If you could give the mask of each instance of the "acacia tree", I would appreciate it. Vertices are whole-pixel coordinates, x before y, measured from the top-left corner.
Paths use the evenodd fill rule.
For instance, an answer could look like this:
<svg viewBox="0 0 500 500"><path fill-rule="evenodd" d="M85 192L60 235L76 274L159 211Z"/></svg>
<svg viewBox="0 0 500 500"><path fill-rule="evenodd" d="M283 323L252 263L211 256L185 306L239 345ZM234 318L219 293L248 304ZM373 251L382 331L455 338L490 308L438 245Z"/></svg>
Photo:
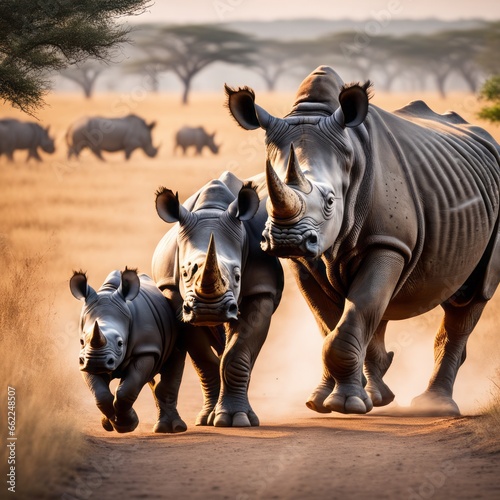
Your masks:
<svg viewBox="0 0 500 500"><path fill-rule="evenodd" d="M50 87L48 72L52 70L58 70L91 57L98 59L106 59L115 45L126 40L128 28L116 25L116 17L139 14L150 4L149 0L80 0L76 2L68 0L3 0L0 3L0 98L9 102L27 112L31 113L43 104L43 97Z"/></svg>
<svg viewBox="0 0 500 500"><path fill-rule="evenodd" d="M60 71L61 76L72 81L82 88L86 99L90 99L93 93L95 84L99 76L106 70L106 66L98 61L92 60L88 60L83 62L72 65Z"/></svg>
<svg viewBox="0 0 500 500"><path fill-rule="evenodd" d="M187 104L193 79L197 75L208 66L216 62L223 62L233 64L250 64L249 54L252 50L251 38L245 34L211 25L183 25L179 26L171 26L155 31L156 35L151 40L142 42L142 46L146 55L140 64L148 64L166 71L172 71L183 84L182 104Z"/></svg>

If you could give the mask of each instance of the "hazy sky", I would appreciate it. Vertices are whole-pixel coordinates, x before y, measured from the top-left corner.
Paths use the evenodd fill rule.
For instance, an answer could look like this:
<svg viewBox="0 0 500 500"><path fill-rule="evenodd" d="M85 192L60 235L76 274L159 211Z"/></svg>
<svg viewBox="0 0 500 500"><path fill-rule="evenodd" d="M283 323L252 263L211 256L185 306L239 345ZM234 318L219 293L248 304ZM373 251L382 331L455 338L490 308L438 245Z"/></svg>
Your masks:
<svg viewBox="0 0 500 500"><path fill-rule="evenodd" d="M447 20L469 18L480 18L488 20L500 20L500 0L353 0L301 0L184 0L157 0L149 10L134 20L142 22L153 22L157 21L178 23L195 22L212 22L242 20L266 20L298 18L305 17L331 19L349 18L353 19L384 18L420 18L435 17Z"/></svg>

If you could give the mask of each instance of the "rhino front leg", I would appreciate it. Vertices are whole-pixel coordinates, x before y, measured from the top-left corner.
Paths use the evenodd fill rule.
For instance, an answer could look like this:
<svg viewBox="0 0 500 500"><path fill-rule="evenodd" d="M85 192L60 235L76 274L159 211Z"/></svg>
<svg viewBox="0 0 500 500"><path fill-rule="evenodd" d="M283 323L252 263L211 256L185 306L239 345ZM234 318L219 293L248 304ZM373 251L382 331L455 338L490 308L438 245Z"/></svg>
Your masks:
<svg viewBox="0 0 500 500"><path fill-rule="evenodd" d="M113 427L111 423L115 416L115 411L113 405L113 401L114 397L109 388L110 381L110 377L106 375L92 374L86 372L82 372L83 378L94 396L97 406L103 415L101 422L104 429L108 431L113 431Z"/></svg>
<svg viewBox="0 0 500 500"><path fill-rule="evenodd" d="M226 347L221 362L221 392L213 416L213 425L223 427L238 427L259 426L259 420L250 405L248 398L248 389L252 370L256 359L267 336L272 315L274 311L274 299L268 293L244 299L240 307L240 318L236 321L230 322L227 329L228 337Z"/></svg>
<svg viewBox="0 0 500 500"><path fill-rule="evenodd" d="M394 352L386 352L385 343L385 333L388 321L381 321L368 346L364 366L364 372L367 380L365 388L371 399L374 406L384 406L392 402L395 396L388 386L383 382L383 377L392 363Z"/></svg>
<svg viewBox="0 0 500 500"><path fill-rule="evenodd" d="M458 307L448 303L442 305L445 312L443 320L434 342L434 370L427 388L425 392L412 400L411 405L420 413L428 415L460 416L460 411L453 398L453 388L458 370L466 358L466 344L469 336L479 320L487 301L482 300L474 300L466 306Z"/></svg>
<svg viewBox="0 0 500 500"><path fill-rule="evenodd" d="M188 325L184 328L182 333L187 350L191 358L193 365L199 376L203 395L203 406L196 419L195 425L209 425L208 420L210 415L214 408L219 396L220 386L220 372L219 374L220 361L212 349L212 333L208 327L196 327Z"/></svg>
<svg viewBox="0 0 500 500"><path fill-rule="evenodd" d="M373 408L373 403L362 385L362 370L368 346L377 328L388 305L404 266L404 258L398 253L379 248L367 256L355 277L347 295L345 309L337 328L325 338L323 349L323 359L327 370L334 377L336 384L332 394L324 401L324 406L332 411L363 414L369 412Z"/></svg>
<svg viewBox="0 0 500 500"><path fill-rule="evenodd" d="M177 410L177 403L179 388L181 383L185 362L185 351L175 347L160 373L160 382L153 387L153 393L158 410L158 420L155 425L153 431L156 433L177 433L187 431L187 426L180 416Z"/></svg>
<svg viewBox="0 0 500 500"><path fill-rule="evenodd" d="M115 418L111 422L115 430L120 433L132 432L137 426L139 422L138 416L132 407L144 385L150 380L155 360L153 356L140 356L132 361L120 383L117 388L113 404L115 411Z"/></svg>

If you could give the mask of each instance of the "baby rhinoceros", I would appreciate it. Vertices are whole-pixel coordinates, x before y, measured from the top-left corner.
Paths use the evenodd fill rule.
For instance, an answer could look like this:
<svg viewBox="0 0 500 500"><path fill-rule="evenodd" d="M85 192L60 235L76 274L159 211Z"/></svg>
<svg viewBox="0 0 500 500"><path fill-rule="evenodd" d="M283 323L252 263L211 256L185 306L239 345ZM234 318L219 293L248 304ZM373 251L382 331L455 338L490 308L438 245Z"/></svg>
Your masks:
<svg viewBox="0 0 500 500"><path fill-rule="evenodd" d="M175 346L177 338L174 314L167 300L148 276L127 268L122 272L115 270L109 274L101 288L97 292L88 284L86 274L75 271L70 281L71 292L78 299L84 301L80 322L80 337L81 347L79 363L84 378L95 398L97 406L103 414L102 425L108 431L115 430L120 433L132 432L140 421L132 406L144 385L150 383L158 410L158 420L153 428L155 433L174 433L186 431L187 427L177 412L177 396L184 366L184 356ZM110 381L116 378L121 379L114 396L109 387ZM158 384L154 385L154 378L159 373L161 378Z"/></svg>

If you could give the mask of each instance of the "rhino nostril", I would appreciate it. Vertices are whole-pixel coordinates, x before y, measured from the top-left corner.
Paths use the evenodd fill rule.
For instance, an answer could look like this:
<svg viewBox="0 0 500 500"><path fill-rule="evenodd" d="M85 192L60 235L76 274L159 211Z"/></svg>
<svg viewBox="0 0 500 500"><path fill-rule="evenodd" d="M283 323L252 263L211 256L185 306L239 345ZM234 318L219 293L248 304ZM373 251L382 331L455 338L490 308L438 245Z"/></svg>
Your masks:
<svg viewBox="0 0 500 500"><path fill-rule="evenodd" d="M189 304L185 303L184 302L183 309L184 313L188 314L192 312L193 309L192 308Z"/></svg>
<svg viewBox="0 0 500 500"><path fill-rule="evenodd" d="M193 276L198 270L198 264L195 263L193 266L192 273Z"/></svg>
<svg viewBox="0 0 500 500"><path fill-rule="evenodd" d="M313 234L308 237L308 242L312 244L316 244L318 240L316 235L314 234Z"/></svg>
<svg viewBox="0 0 500 500"><path fill-rule="evenodd" d="M232 303L228 308L228 312L236 314L238 312L238 308L236 304L234 303Z"/></svg>
<svg viewBox="0 0 500 500"><path fill-rule="evenodd" d="M106 363L109 366L113 366L114 364L114 360L111 358L109 358Z"/></svg>

